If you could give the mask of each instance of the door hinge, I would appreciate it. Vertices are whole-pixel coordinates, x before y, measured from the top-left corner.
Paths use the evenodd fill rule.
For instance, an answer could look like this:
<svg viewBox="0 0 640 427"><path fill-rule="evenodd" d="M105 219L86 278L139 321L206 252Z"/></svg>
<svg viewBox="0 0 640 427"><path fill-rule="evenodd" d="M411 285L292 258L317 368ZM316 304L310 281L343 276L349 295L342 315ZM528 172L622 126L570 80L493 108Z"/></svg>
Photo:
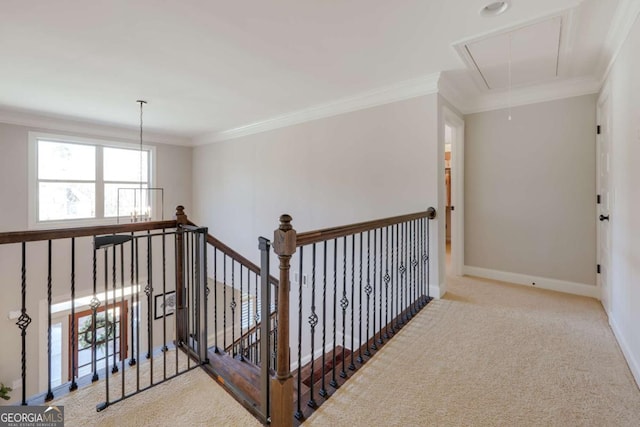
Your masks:
<svg viewBox="0 0 640 427"><path fill-rule="evenodd" d="M601 195L598 194L597 197L597 204L601 204Z"/></svg>
<svg viewBox="0 0 640 427"><path fill-rule="evenodd" d="M450 208L451 211L454 211L455 209L454 205L453 207L452 205Z"/></svg>
<svg viewBox="0 0 640 427"><path fill-rule="evenodd" d="M597 264L597 274L600 274L601 272L601 265L599 264Z"/></svg>
<svg viewBox="0 0 640 427"><path fill-rule="evenodd" d="M597 125L597 134L600 135L601 133L601 126L599 125Z"/></svg>

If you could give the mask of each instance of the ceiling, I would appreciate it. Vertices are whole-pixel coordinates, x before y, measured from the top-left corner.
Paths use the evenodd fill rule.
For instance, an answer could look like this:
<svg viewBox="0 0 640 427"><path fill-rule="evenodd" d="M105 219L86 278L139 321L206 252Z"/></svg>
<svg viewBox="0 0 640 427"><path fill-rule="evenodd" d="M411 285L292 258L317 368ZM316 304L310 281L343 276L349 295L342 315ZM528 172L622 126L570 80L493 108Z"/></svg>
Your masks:
<svg viewBox="0 0 640 427"><path fill-rule="evenodd" d="M511 8L501 16L483 18L478 12L489 0L354 0L342 1L308 0L251 1L191 0L178 2L155 0L88 2L84 0L3 0L0 7L0 110L71 119L82 122L133 128L138 124L138 98L149 101L145 108L145 129L175 137L176 141L214 141L219 134L302 110L307 110L442 73L456 93L466 99L490 95L491 90L478 84L476 72L454 46L469 44L472 52L483 52L487 73L495 84L493 90L504 90L504 53L493 59L490 53L504 42L504 33L552 17L561 22L562 40L553 65L547 47L554 37L512 37L514 86L581 79L601 79L617 5L636 0L511 0ZM530 70L533 66L543 74L531 80L517 81L516 70ZM558 75L547 75L555 64Z"/></svg>

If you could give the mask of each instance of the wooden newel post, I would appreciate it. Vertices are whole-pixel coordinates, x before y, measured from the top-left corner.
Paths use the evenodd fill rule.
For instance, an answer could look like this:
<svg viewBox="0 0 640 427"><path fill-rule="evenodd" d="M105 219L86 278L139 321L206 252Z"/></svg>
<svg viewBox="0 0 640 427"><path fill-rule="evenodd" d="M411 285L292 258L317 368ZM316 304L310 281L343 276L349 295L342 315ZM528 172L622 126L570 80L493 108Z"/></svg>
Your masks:
<svg viewBox="0 0 640 427"><path fill-rule="evenodd" d="M280 227L274 232L273 247L279 259L279 281L278 292L277 365L276 376L272 378L271 419L271 425L279 427L293 426L293 378L290 371L290 351L289 347L290 315L290 260L296 249L296 241L297 235L291 224L292 216L284 214L280 218Z"/></svg>
<svg viewBox="0 0 640 427"><path fill-rule="evenodd" d="M187 293L185 288L184 273L184 241L181 226L188 224L187 216L184 211L184 207L180 205L176 207L176 225L177 229L176 238L176 299L177 303L176 314L176 345L187 342L188 329L188 313L186 301L186 297Z"/></svg>

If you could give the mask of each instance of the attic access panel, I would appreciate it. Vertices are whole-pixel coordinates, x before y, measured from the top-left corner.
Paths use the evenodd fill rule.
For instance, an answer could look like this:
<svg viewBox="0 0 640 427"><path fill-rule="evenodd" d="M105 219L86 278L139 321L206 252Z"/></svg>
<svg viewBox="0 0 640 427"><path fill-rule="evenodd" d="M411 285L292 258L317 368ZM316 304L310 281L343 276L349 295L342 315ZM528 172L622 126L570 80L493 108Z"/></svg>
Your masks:
<svg viewBox="0 0 640 427"><path fill-rule="evenodd" d="M507 89L509 85L509 59L511 56L511 65L512 87L534 84L555 79L558 75L558 71L562 24L562 17L558 16L516 29L465 43L464 47L475 69L488 89Z"/></svg>

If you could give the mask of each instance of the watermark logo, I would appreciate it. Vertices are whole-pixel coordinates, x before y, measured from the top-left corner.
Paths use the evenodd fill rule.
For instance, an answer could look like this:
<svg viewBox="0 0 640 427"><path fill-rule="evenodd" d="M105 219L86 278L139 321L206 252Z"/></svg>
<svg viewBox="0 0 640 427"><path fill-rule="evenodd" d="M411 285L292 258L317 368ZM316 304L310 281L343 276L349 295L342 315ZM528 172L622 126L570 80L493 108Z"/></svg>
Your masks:
<svg viewBox="0 0 640 427"><path fill-rule="evenodd" d="M64 427L64 406L44 406L0 406L0 427Z"/></svg>

